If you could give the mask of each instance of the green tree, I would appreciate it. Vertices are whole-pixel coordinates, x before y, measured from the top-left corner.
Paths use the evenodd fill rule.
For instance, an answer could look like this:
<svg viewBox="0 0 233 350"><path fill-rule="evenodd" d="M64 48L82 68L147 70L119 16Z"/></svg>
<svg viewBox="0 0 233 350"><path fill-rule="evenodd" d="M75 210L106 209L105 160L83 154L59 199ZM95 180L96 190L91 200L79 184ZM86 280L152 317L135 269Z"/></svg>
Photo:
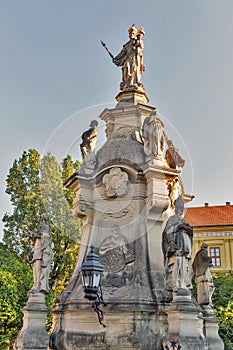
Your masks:
<svg viewBox="0 0 233 350"><path fill-rule="evenodd" d="M72 217L71 206L75 195L74 191L64 187L63 182L76 171L78 170L79 162L73 162L69 155L65 158L60 166L53 155L47 154L41 159L39 153L34 149L30 149L24 152L19 159L14 161L13 165L8 174L6 191L11 197L11 202L13 209L13 213L6 213L3 219L5 223L3 241L10 250L20 257L30 266L33 252L32 243L30 236L31 231L37 229L39 225L40 214L45 214L49 217L53 244L52 255L52 265L50 283L51 288L53 289L54 297L62 291L68 282L74 267L78 251L81 228L80 221Z"/></svg>
<svg viewBox="0 0 233 350"><path fill-rule="evenodd" d="M215 315L220 318L221 322L219 326L219 334L223 341L225 345L225 350L233 350L233 272L229 272L227 273L219 273L214 275L215 291L213 295L213 302L215 306Z"/></svg>
<svg viewBox="0 0 233 350"><path fill-rule="evenodd" d="M56 295L61 293L68 282L72 274L77 256L78 246L80 235L80 221L74 218L73 219L71 208L75 195L74 191L64 188L63 181L70 177L78 167L78 163L73 163L71 158L69 155L63 160L61 168L54 156L48 154L41 160L41 177L40 186L42 199L45 210L51 221L51 230L53 245L52 270L51 273L51 285Z"/></svg>
<svg viewBox="0 0 233 350"><path fill-rule="evenodd" d="M10 169L7 179L6 193L10 195L10 198L13 209L13 214L6 213L3 218L5 224L3 240L8 248L30 265L30 262L32 258L32 250L30 238L30 232L38 226L40 213L43 212L43 203L41 199L40 188L40 154L35 150L31 148L28 152L24 151L22 155L19 159L14 161L13 165Z"/></svg>
<svg viewBox="0 0 233 350"><path fill-rule="evenodd" d="M27 292L32 285L32 271L21 259L11 252L0 242L0 254L1 258L0 271L0 321L0 350L7 349L12 346L18 333L22 326L22 316L21 309L25 306L27 299Z"/></svg>
<svg viewBox="0 0 233 350"><path fill-rule="evenodd" d="M68 178L74 174L74 172L78 172L80 164L80 162L76 160L75 162L73 161L71 156L67 154L66 158L63 159L61 166L62 174L62 179L64 183ZM75 196L75 192L71 189L69 189L65 187L63 187L63 190L66 198L70 206L71 207L72 207L74 198Z"/></svg>

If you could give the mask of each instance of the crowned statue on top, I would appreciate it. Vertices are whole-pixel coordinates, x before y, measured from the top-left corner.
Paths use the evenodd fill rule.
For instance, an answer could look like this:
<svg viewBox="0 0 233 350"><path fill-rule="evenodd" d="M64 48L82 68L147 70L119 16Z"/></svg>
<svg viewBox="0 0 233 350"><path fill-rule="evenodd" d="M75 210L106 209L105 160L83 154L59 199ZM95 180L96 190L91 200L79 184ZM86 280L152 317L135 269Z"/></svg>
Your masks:
<svg viewBox="0 0 233 350"><path fill-rule="evenodd" d="M139 89L143 90L143 85L141 82L141 77L142 73L145 69L143 62L143 55L144 45L142 40L145 33L144 31L144 27L141 27L138 31L136 28L134 24L128 29L129 41L125 44L124 44L122 49L118 55L112 58L113 63L118 66L122 67L122 81L119 88L123 91L126 90Z"/></svg>

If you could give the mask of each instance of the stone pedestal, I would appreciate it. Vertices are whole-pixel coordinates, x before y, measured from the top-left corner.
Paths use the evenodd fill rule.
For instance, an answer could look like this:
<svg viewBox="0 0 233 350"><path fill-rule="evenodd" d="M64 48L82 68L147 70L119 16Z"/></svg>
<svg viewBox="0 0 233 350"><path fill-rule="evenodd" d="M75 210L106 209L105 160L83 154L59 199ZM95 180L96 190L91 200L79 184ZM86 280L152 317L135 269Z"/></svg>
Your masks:
<svg viewBox="0 0 233 350"><path fill-rule="evenodd" d="M220 320L212 315L205 315L204 318L204 332L207 342L208 346L208 350L223 350L224 348L224 344L222 340L219 336L218 331L218 326L220 322Z"/></svg>
<svg viewBox="0 0 233 350"><path fill-rule="evenodd" d="M129 105L133 105L142 104L146 105L149 101L149 99L147 95L145 94L144 89L136 88L138 89L127 89L121 92L116 96L116 100L118 101L117 107L121 107Z"/></svg>
<svg viewBox="0 0 233 350"><path fill-rule="evenodd" d="M29 296L28 301L26 305L22 311L24 315L23 320L23 327L18 335L15 345L15 350L47 350L49 342L49 337L45 327L48 313L48 309L45 303L45 295L41 293L33 293L29 292Z"/></svg>
<svg viewBox="0 0 233 350"><path fill-rule="evenodd" d="M203 333L203 319L199 307L191 301L191 293L188 291L184 291L174 295L173 302L169 306L165 307L165 311L168 317L168 332L166 336L163 341L163 350L176 350L180 349L185 350L206 350L208 349L206 340Z"/></svg>
<svg viewBox="0 0 233 350"><path fill-rule="evenodd" d="M151 349L160 349L160 340L158 336L159 332L159 324L154 312L150 312L134 311L135 312L125 311L117 312L104 309L104 320L107 326L104 328L98 324L96 316L93 312L90 306L89 310L81 311L76 315L70 311L70 318L66 325L69 330L64 332L57 333L54 338L54 334L51 335L50 346L54 349L111 349L115 350L119 349L123 350L130 349L142 349L146 350Z"/></svg>

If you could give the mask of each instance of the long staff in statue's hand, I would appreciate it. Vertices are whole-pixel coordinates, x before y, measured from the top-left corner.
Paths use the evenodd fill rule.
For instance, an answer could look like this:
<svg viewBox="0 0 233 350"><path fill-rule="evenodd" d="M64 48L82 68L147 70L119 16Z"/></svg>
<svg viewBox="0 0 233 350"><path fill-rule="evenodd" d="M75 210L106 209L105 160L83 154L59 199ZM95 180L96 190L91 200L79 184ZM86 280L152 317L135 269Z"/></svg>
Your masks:
<svg viewBox="0 0 233 350"><path fill-rule="evenodd" d="M114 56L110 51L104 42L101 40L101 43L102 45L106 50L112 59L114 58Z"/></svg>

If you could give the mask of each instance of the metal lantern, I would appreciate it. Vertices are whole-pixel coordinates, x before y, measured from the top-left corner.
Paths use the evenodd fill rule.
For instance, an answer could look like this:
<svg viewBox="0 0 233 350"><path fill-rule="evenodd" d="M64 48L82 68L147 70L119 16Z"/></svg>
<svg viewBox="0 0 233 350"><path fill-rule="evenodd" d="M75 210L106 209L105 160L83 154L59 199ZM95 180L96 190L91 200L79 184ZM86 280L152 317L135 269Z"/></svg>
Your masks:
<svg viewBox="0 0 233 350"><path fill-rule="evenodd" d="M103 268L102 264L100 264L99 260L99 256L94 252L94 248L92 245L90 253L87 255L86 259L83 263L81 268L83 281L85 295L84 295L88 300L93 301L97 300L98 296L98 292L100 283L100 279L103 272Z"/></svg>

